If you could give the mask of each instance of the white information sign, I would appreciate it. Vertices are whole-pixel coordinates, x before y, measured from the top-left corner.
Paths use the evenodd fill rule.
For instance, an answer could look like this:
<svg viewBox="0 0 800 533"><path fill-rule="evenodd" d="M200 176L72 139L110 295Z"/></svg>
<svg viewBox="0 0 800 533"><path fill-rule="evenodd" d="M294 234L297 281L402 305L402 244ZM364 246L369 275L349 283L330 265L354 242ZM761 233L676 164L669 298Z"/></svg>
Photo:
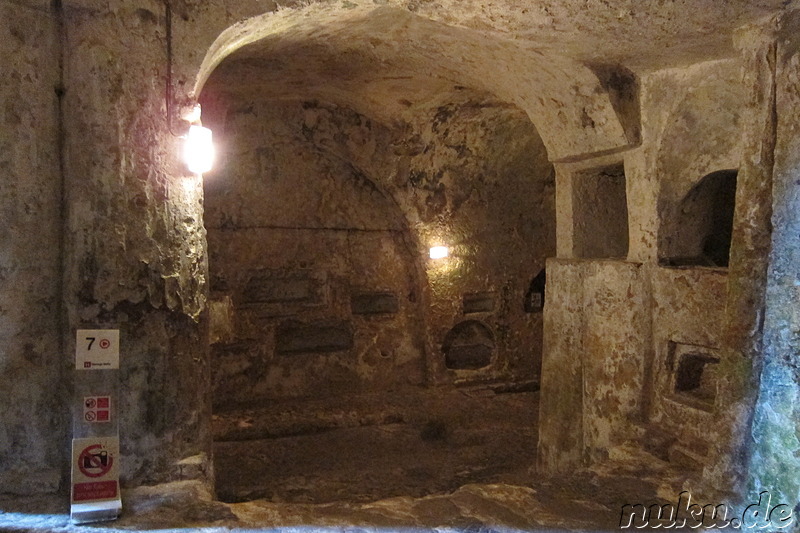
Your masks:
<svg viewBox="0 0 800 533"><path fill-rule="evenodd" d="M119 330L77 330L76 341L76 370L96 370L119 369Z"/></svg>

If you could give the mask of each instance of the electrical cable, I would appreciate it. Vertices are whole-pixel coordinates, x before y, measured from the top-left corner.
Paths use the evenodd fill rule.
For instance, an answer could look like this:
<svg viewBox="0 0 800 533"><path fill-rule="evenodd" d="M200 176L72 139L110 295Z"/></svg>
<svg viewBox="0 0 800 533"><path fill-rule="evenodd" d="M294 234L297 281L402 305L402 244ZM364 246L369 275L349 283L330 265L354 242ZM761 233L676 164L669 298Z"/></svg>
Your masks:
<svg viewBox="0 0 800 533"><path fill-rule="evenodd" d="M166 32L166 57L167 61L166 84L165 93L167 122L169 133L175 137L182 137L183 135L178 134L174 131L173 120L173 111L172 107L173 101L173 81L172 77L173 71L172 29L172 13L170 0L162 0L165 6Z"/></svg>

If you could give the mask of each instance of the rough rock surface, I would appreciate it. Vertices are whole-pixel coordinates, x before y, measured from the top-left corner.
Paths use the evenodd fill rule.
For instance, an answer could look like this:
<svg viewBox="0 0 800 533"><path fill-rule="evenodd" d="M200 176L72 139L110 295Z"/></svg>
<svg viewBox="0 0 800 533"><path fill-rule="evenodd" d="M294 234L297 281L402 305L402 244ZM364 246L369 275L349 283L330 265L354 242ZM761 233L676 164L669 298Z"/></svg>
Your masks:
<svg viewBox="0 0 800 533"><path fill-rule="evenodd" d="M532 279L544 266L544 259L554 253L553 171L537 133L520 110L466 91L460 102L426 110L408 123L385 125L346 108L309 101L279 102L241 93L227 73L214 77L208 85L208 122L225 140L219 171L206 175L206 207L213 299L233 301L232 334L214 347L215 404L256 402L273 398L328 395L336 396L426 382L529 381L538 377L541 348L541 312L526 312L525 299ZM442 347L454 328L468 320L485 326L492 352L487 360L471 370L447 370ZM370 296L395 298L398 309L377 313L359 312L353 304ZM282 355L281 343L299 335L318 342ZM448 244L451 257L437 262L427 258L429 245ZM483 294L489 301L485 307L470 311L464 303L470 296ZM352 336L352 344L324 344L330 335Z"/></svg>
<svg viewBox="0 0 800 533"><path fill-rule="evenodd" d="M750 496L760 492L762 488L773 488L775 500L794 502L800 497L800 375L798 356L800 352L800 316L797 311L797 299L800 276L797 236L800 229L799 211L800 207L800 145L797 133L798 112L800 108L800 56L797 39L800 17L794 16L781 20L778 28L779 44L774 57L774 86L762 86L762 90L774 90L774 106L783 112L776 113L772 208L772 248L766 293L766 314L764 318L763 369L760 379L760 394L757 400L752 431L753 451L749 482Z"/></svg>
<svg viewBox="0 0 800 533"><path fill-rule="evenodd" d="M2 3L0 11L0 66L5 81L0 85L0 164L0 336L0 456L0 490L21 493L53 492L60 484L61 472L57 465L64 460L63 446L68 425L60 406L68 392L64 385L65 365L61 354L60 290L62 217L59 139L60 132L57 90L60 83L57 26L46 11L23 9Z"/></svg>
<svg viewBox="0 0 800 533"><path fill-rule="evenodd" d="M422 498L399 497L360 504L339 502L321 505L274 503L263 500L236 504L224 504L210 500L210 495L202 486L192 482L181 482L125 491L123 516L116 521L88 526L71 526L63 504L52 498L24 501L5 497L0 503L7 512L0 514L0 527L30 531L62 531L71 533L132 531L153 529L166 530L189 528L201 531L275 530L280 531L405 531L409 529L445 531L618 531L623 504L676 502L682 477L656 458L622 447L613 452L613 460L591 471L578 472L558 482L537 481L529 486L501 484L467 485L449 494L432 495Z"/></svg>

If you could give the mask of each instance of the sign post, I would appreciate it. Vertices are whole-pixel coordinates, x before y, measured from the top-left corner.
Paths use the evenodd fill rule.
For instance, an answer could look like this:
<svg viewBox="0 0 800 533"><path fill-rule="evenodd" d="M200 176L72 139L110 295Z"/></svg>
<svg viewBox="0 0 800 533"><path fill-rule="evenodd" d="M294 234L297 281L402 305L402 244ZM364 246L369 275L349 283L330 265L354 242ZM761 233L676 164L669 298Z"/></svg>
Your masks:
<svg viewBox="0 0 800 533"><path fill-rule="evenodd" d="M71 479L71 518L74 523L85 523L117 519L121 510L121 501L119 483L119 432L116 408L119 385L119 330L78 330L76 335L75 366L76 373L73 412L72 474Z"/></svg>

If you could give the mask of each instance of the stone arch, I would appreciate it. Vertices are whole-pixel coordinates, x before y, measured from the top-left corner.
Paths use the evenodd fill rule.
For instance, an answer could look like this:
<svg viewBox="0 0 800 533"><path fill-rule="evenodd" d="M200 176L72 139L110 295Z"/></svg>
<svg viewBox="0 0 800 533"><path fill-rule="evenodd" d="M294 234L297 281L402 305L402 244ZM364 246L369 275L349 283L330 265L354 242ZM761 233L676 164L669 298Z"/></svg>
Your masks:
<svg viewBox="0 0 800 533"><path fill-rule="evenodd" d="M737 169L740 163L741 139L739 120L739 111L743 96L743 89L738 80L738 64L734 62L719 62L712 66L710 72L698 70L697 84L687 91L671 110L664 122L658 145L657 168L660 185L658 204L658 215L660 222L658 237L658 257L660 262L670 264L670 258L682 257L687 261L692 254L698 259L698 250L684 249L680 241L682 233L680 225L686 223L686 216L680 211L688 206L683 201L689 201L697 195L706 196L709 192L697 191L693 194L701 179L722 169ZM719 175L709 179L709 184L723 178Z"/></svg>
<svg viewBox="0 0 800 533"><path fill-rule="evenodd" d="M199 66L192 92L198 96L211 73L222 66L234 62L248 65L243 70L242 83L266 79L273 79L275 95L284 95L299 82L293 76L297 67L290 58L302 58L302 83L308 88L316 77L324 77L328 81L319 89L321 98L347 100L367 115L382 113L388 118L395 118L423 103L431 105L436 98L468 88L478 92L491 94L524 110L540 132L552 160L575 159L594 153L620 150L638 142L638 125L619 118L629 112L617 87L612 91L601 79L629 79L625 76L609 76L611 66L600 69L601 75L584 65L554 53L540 54L467 28L453 26L432 20L398 7L363 5L344 10L314 4L251 17L224 30L211 45ZM636 91L635 80L631 79L625 91ZM332 67L337 72L335 79L330 77Z"/></svg>
<svg viewBox="0 0 800 533"><path fill-rule="evenodd" d="M737 170L731 169L712 172L703 177L684 197L679 203L675 212L676 217L669 229L675 233L667 237L668 248L662 250L663 262L673 266L688 266L693 265L727 267L729 258L735 202Z"/></svg>

